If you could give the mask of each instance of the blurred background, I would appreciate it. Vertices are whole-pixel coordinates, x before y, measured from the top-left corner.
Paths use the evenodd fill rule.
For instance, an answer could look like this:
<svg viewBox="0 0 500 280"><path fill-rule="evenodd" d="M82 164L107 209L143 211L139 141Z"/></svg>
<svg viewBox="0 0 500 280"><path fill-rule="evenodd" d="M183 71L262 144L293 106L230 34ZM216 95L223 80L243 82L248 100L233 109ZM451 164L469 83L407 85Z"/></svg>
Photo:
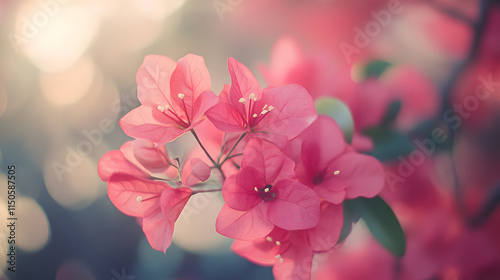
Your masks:
<svg viewBox="0 0 500 280"><path fill-rule="evenodd" d="M229 81L226 58L234 57L249 67L263 86L300 82L314 97L335 96L351 108L356 130L353 146L384 161L389 178L383 196L394 209L407 235L407 253L402 260L396 260L366 234L362 224L358 225L360 233L348 238L346 247L318 269L317 279L384 279L500 279L500 214L497 206L500 196L500 9L498 1L422 1L248 0L104 0L0 0L0 153L1 171L0 215L2 223L7 222L7 166L16 167L17 273L7 271L7 253L8 227L1 226L0 257L1 279L137 279L273 279L271 268L258 267L230 252L231 241L217 234L214 225L215 218L223 203L220 197L202 197L190 201L196 212L187 219L180 218L176 225L173 244L165 254L152 250L135 219L119 212L107 198L106 187L97 174L97 163L105 152L118 148L129 139L118 126L118 119L138 105L135 74L146 54L161 54L176 60L190 52L203 56L212 78L212 90L218 93Z"/></svg>

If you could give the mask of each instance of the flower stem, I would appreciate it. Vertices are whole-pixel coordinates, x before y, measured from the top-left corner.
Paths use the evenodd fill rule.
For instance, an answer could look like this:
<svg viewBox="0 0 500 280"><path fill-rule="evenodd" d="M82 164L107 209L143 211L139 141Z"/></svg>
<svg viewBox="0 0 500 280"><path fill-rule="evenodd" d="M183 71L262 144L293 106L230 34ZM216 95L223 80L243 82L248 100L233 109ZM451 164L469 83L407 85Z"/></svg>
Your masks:
<svg viewBox="0 0 500 280"><path fill-rule="evenodd" d="M217 165L213 158L212 158L208 152L202 144L195 131L193 130L195 129L192 129L190 130L194 137L198 143L209 159L216 167Z"/></svg>
<svg viewBox="0 0 500 280"><path fill-rule="evenodd" d="M231 158L231 154L234 150L236 147L240 142L247 134L246 132L243 132L239 138L229 152L226 156L224 160L218 165L221 166L227 161L227 160Z"/></svg>

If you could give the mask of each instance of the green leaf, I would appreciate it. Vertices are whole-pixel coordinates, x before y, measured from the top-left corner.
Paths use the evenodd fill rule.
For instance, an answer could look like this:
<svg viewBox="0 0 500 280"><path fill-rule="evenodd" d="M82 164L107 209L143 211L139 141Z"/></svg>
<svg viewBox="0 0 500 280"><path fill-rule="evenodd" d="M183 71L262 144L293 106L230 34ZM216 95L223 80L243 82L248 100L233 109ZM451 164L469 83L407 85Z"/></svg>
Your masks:
<svg viewBox="0 0 500 280"><path fill-rule="evenodd" d="M373 78L379 78L388 68L392 66L392 64L386 61L382 60L375 60L366 64L362 71L361 76L362 79Z"/></svg>
<svg viewBox="0 0 500 280"><path fill-rule="evenodd" d="M316 99L315 104L316 109L319 115L325 115L330 117L335 120L340 127L343 133L346 142L350 144L352 140L354 129L354 123L352 115L347 105L341 101L337 99L328 97L324 97Z"/></svg>
<svg viewBox="0 0 500 280"><path fill-rule="evenodd" d="M396 119L400 111L402 104L402 102L398 100L390 103L385 115L382 121L382 125L388 125L394 122Z"/></svg>
<svg viewBox="0 0 500 280"><path fill-rule="evenodd" d="M347 200L344 202L351 210L356 212L365 222L372 235L386 248L397 257L402 257L405 252L406 242L404 233L394 213L388 204L381 198L377 196L373 198L358 198L351 200Z"/></svg>
<svg viewBox="0 0 500 280"><path fill-rule="evenodd" d="M414 146L410 139L404 134L400 132L385 126L381 126L368 129L362 132L364 135L368 136L373 140L374 144L374 148L369 154L381 161L391 161L396 159L400 156L405 156L409 154L414 150Z"/></svg>
<svg viewBox="0 0 500 280"><path fill-rule="evenodd" d="M359 216L355 213L349 207L346 203L343 203L343 223L341 231L337 244L340 243L345 240L350 233L352 229L352 224L353 222L357 222L359 220Z"/></svg>

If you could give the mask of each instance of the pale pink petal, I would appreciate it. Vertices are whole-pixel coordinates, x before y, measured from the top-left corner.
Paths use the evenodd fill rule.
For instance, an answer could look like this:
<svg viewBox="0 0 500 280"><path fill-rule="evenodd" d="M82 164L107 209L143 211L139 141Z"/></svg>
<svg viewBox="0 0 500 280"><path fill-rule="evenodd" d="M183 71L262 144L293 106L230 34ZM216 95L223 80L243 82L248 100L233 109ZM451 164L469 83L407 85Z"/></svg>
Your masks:
<svg viewBox="0 0 500 280"><path fill-rule="evenodd" d="M184 133L187 130L179 128L174 122L167 123L158 121L153 115L155 109L150 108L143 106L134 109L124 116L119 123L125 133L130 136L136 138L146 139L159 144L163 144L172 141Z"/></svg>
<svg viewBox="0 0 500 280"><path fill-rule="evenodd" d="M308 241L309 246L315 251L319 252L328 250L334 247L338 240L343 224L343 209L342 205L337 205L326 203L322 204L321 216L319 222L317 226L311 229L305 230L305 234Z"/></svg>
<svg viewBox="0 0 500 280"><path fill-rule="evenodd" d="M290 159L284 155L282 151L275 145L266 141L256 138L252 138L247 144L244 151L244 155L241 166L243 167L250 166L265 176L265 183L272 184L284 178L294 178L294 173L295 163Z"/></svg>
<svg viewBox="0 0 500 280"><path fill-rule="evenodd" d="M159 55L147 55L145 58L136 75L136 80L138 87L138 97L141 103L146 106L155 108L158 106L164 106L171 103L168 101L170 93L170 78L177 64L175 61L167 57Z"/></svg>
<svg viewBox="0 0 500 280"><path fill-rule="evenodd" d="M182 173L182 182L187 186L191 186L200 182L206 181L210 177L211 173L211 169L204 161L199 158L194 158L188 161L187 161L183 168Z"/></svg>
<svg viewBox="0 0 500 280"><path fill-rule="evenodd" d="M232 106L246 119L248 110L250 104L250 100L249 98L252 93L254 94L255 98L260 99L261 95L261 88L254 76L248 68L233 58L228 58L228 67L229 73L231 77L231 85L229 95L229 99ZM245 99L245 104L240 102L241 98Z"/></svg>
<svg viewBox="0 0 500 280"><path fill-rule="evenodd" d="M127 174L122 174L118 173L111 176L108 186L108 195L112 203L122 212L127 215L141 217L154 205L155 200L159 200L161 192L166 188L170 187L164 183L163 183L139 179Z"/></svg>
<svg viewBox="0 0 500 280"><path fill-rule="evenodd" d="M268 266L273 265L276 261L275 257L279 252L279 248L274 242L270 242L265 238L261 238L251 241L235 240L232 245L231 248L235 253L243 257L256 264L264 266Z"/></svg>
<svg viewBox="0 0 500 280"><path fill-rule="evenodd" d="M189 54L178 60L177 66L172 75L171 82L171 88L170 97L173 102L180 108L186 107L186 111L190 119L193 115L193 109L197 99L202 92L209 91L211 87L210 75L201 56ZM179 94L183 94L183 98L179 98Z"/></svg>
<svg viewBox="0 0 500 280"><path fill-rule="evenodd" d="M302 87L298 85L286 85L280 87L268 89L264 92L261 100L259 100L259 107L266 104L274 107L253 129L256 131L268 132L286 136L291 139L298 135L312 123L316 119L317 115L313 100L306 90Z"/></svg>
<svg viewBox="0 0 500 280"><path fill-rule="evenodd" d="M216 221L216 228L217 232L227 237L242 240L251 240L263 237L269 234L275 226L268 220L266 213L267 208L263 203L259 203L257 206L247 211L239 211L232 209L226 204L224 205L219 214Z"/></svg>
<svg viewBox="0 0 500 280"><path fill-rule="evenodd" d="M314 227L318 224L320 213L320 199L312 189L296 181L289 179L285 179L278 182L271 190L276 192L276 200L269 202L269 207L268 214L269 220L277 226L287 230L295 230L306 229Z"/></svg>
<svg viewBox="0 0 500 280"><path fill-rule="evenodd" d="M147 169L152 171L155 173L163 171L170 166L168 159L168 155L166 149L164 145L158 145L155 143L145 139L137 139L132 142L132 147L133 153L138 162Z"/></svg>
<svg viewBox="0 0 500 280"><path fill-rule="evenodd" d="M246 127L247 126L245 118L234 108L230 104L224 103L220 103L210 108L206 113L207 118L214 124L216 128L222 131L227 132L244 132L247 130Z"/></svg>
<svg viewBox="0 0 500 280"><path fill-rule="evenodd" d="M192 127L197 125L203 120L204 120L205 113L219 102L219 98L211 91L205 91L197 98L195 103L194 106L193 112Z"/></svg>
<svg viewBox="0 0 500 280"><path fill-rule="evenodd" d="M314 190L319 197L331 203L335 204L339 204L343 202L346 197L346 191L342 189L336 190L335 187L329 188L320 185L315 187Z"/></svg>
<svg viewBox="0 0 500 280"><path fill-rule="evenodd" d="M99 161L98 166L98 173L100 177L103 181L108 182L111 176L116 173L122 173L129 174L135 177L144 178L148 178L149 175L140 169L135 166L125 158L121 151L116 150L105 153Z"/></svg>
<svg viewBox="0 0 500 280"><path fill-rule="evenodd" d="M239 172L226 179L223 186L223 191L222 191L224 199L228 206L235 210L242 211L248 210L254 207L263 200L259 195L255 188L259 189L264 188L266 184L264 176L253 167L243 167Z"/></svg>

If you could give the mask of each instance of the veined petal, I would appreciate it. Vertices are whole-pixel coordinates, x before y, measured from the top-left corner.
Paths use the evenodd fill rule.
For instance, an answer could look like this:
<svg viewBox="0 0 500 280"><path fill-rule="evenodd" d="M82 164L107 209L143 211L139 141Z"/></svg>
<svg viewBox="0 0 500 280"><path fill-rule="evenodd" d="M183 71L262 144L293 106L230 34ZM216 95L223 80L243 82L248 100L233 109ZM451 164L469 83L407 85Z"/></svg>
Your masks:
<svg viewBox="0 0 500 280"><path fill-rule="evenodd" d="M218 129L225 132L246 132L246 121L240 113L228 103L219 103L214 106L205 113L207 117L215 126Z"/></svg>
<svg viewBox="0 0 500 280"><path fill-rule="evenodd" d="M168 118L164 117L164 122L160 122L154 116L153 110L158 110L143 106L134 109L124 116L120 121L120 125L125 133L130 136L136 138L148 139L159 144L163 144L172 141L187 131L185 128L181 128L172 121L168 122Z"/></svg>
<svg viewBox="0 0 500 280"><path fill-rule="evenodd" d="M285 179L278 182L272 189L277 192L275 201L270 202L268 213L269 220L277 226L287 230L296 230L312 228L318 225L320 213L320 199L312 189L296 181L289 179Z"/></svg>
<svg viewBox="0 0 500 280"><path fill-rule="evenodd" d="M346 198L367 197L373 197L381 191L384 185L384 171L380 162L373 157L361 154L351 153L346 153L332 161L329 167L330 170L337 170L339 171L338 175L332 175L327 178L326 179L323 185L327 188L332 189L337 189L341 188L345 190L346 194Z"/></svg>
<svg viewBox="0 0 500 280"><path fill-rule="evenodd" d="M99 161L98 166L98 173L100 177L103 181L108 182L112 175L116 173L122 173L129 174L135 177L144 178L148 178L149 176L147 173L135 166L129 161L128 161L120 150L116 150L105 153Z"/></svg>
<svg viewBox="0 0 500 280"><path fill-rule="evenodd" d="M266 117L261 120L253 129L259 131L274 133L287 136L289 140L298 135L312 123L316 119L317 115L313 100L307 91L302 87L298 85L286 85L280 87L272 88L264 91L260 103L270 105L274 107L272 111L268 112Z"/></svg>
<svg viewBox="0 0 500 280"><path fill-rule="evenodd" d="M161 192L166 188L170 188L171 187L163 183L139 179L127 174L122 174L118 173L111 176L108 186L108 195L112 203L123 213L132 216L141 217L154 205L155 200L159 200Z"/></svg>
<svg viewBox="0 0 500 280"><path fill-rule="evenodd" d="M141 103L142 104L149 107L155 108L160 105L162 106L171 105L169 101L170 91L170 79L177 63L171 59L167 57L159 55L147 55L145 58L136 75L136 80L138 87L138 97Z"/></svg>
<svg viewBox="0 0 500 280"><path fill-rule="evenodd" d="M338 241L343 224L343 209L342 205L338 205L327 203L326 202L322 204L321 216L319 222L317 226L313 228L305 230L305 234L309 245L314 251L319 252L325 251L330 249L334 247Z"/></svg>
<svg viewBox="0 0 500 280"><path fill-rule="evenodd" d="M270 233L275 226L268 220L266 213L267 208L263 203L259 203L258 205L247 211L240 211L232 209L226 204L224 205L219 214L216 221L216 228L217 232L227 237L242 240L251 240L263 237Z"/></svg>
<svg viewBox="0 0 500 280"><path fill-rule="evenodd" d="M263 174L258 171L255 168L247 166L249 167L244 167L237 173L226 179L223 186L223 191L222 191L224 199L229 207L236 210L243 211L248 210L254 207L263 200L259 195L259 191L255 191L255 188L259 189L265 187L266 183Z"/></svg>
<svg viewBox="0 0 500 280"><path fill-rule="evenodd" d="M188 54L179 60L171 78L171 86L170 97L173 103L174 102L182 109L185 105L187 115L191 118L193 117L193 109L198 98L203 92L210 90L211 86L210 76L202 57L194 54ZM181 99L178 94L183 94Z"/></svg>
<svg viewBox="0 0 500 280"><path fill-rule="evenodd" d="M229 95L229 99L233 107L243 116L247 118L248 109L250 104L250 95L253 94L255 99L260 99L262 90L259 84L249 69L241 63L233 58L228 58L228 67L229 73L231 77L231 85ZM244 104L240 102L241 97L246 100Z"/></svg>
<svg viewBox="0 0 500 280"><path fill-rule="evenodd" d="M282 179L294 178L294 173L295 163L285 155L283 153L278 147L271 143L253 137L247 144L245 148L241 166L243 167L250 166L255 169L260 173L265 175L265 183L272 184Z"/></svg>

